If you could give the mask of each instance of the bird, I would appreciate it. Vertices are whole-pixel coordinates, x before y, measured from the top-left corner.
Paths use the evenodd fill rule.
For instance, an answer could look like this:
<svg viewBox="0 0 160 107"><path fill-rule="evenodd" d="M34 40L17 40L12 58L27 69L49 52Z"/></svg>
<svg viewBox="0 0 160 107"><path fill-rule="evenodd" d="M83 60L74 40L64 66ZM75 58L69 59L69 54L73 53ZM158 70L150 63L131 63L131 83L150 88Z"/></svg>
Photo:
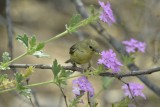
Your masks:
<svg viewBox="0 0 160 107"><path fill-rule="evenodd" d="M64 62L67 63L72 63L74 67L75 66L77 65L75 64L80 64L80 65L82 64L89 63L92 57L95 53L99 53L98 48L98 44L95 40L89 39L84 39L86 40L79 41L70 47L69 53L70 55L70 59Z"/></svg>

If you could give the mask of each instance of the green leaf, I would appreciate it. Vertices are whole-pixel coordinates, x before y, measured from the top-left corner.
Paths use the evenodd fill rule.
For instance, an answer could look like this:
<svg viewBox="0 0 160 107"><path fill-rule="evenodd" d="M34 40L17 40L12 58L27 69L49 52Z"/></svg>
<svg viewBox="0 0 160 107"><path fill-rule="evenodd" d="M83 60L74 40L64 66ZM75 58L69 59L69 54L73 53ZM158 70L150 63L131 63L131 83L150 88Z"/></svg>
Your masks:
<svg viewBox="0 0 160 107"><path fill-rule="evenodd" d="M68 76L72 74L70 71L66 70L65 70L62 68L61 67L61 72L62 72L60 76L64 78L66 77L70 77Z"/></svg>
<svg viewBox="0 0 160 107"><path fill-rule="evenodd" d="M58 73L59 77L59 81L58 79L59 84L63 85L67 85L67 77L68 77L73 73L68 70L64 70L62 67L61 70L59 74Z"/></svg>
<svg viewBox="0 0 160 107"><path fill-rule="evenodd" d="M16 86L16 87L20 94L25 96L25 97L29 99L31 96L31 89L28 88L24 86L23 85L22 83L24 79L25 79L21 73L16 72L15 74Z"/></svg>
<svg viewBox="0 0 160 107"><path fill-rule="evenodd" d="M32 98L31 97L31 89L27 88L23 86L20 86L22 87L18 90L20 94L24 96L28 99Z"/></svg>
<svg viewBox="0 0 160 107"><path fill-rule="evenodd" d="M30 47L34 47L36 44L36 39L35 34L33 37L32 35L30 42L29 40L30 46Z"/></svg>
<svg viewBox="0 0 160 107"><path fill-rule="evenodd" d="M5 70L10 69L9 66L8 62L11 60L10 56L8 52L4 52L2 56L2 62L0 62L0 70Z"/></svg>
<svg viewBox="0 0 160 107"><path fill-rule="evenodd" d="M109 88L109 87L112 83L114 79L115 78L103 77L103 81L102 79L103 83L103 88L105 89Z"/></svg>
<svg viewBox="0 0 160 107"><path fill-rule="evenodd" d="M73 15L70 21L69 26L69 27L73 27L77 25L80 21L81 19L81 15L80 14L76 14L74 15Z"/></svg>
<svg viewBox="0 0 160 107"><path fill-rule="evenodd" d="M30 47L27 51L28 56L29 55L33 55L36 51L35 47Z"/></svg>
<svg viewBox="0 0 160 107"><path fill-rule="evenodd" d="M63 86L67 85L67 81L65 80L61 80L59 83L62 85L60 86L65 85Z"/></svg>
<svg viewBox="0 0 160 107"><path fill-rule="evenodd" d="M19 35L16 37L16 41L17 40L22 43L23 43L26 48L28 48L28 38L26 34L22 35L24 36Z"/></svg>
<svg viewBox="0 0 160 107"><path fill-rule="evenodd" d="M45 45L45 43L41 42L43 43L39 43L36 48L36 51L39 51L43 49Z"/></svg>
<svg viewBox="0 0 160 107"><path fill-rule="evenodd" d="M116 106L114 107L128 107L128 104L132 103L130 102L132 101L128 98L125 98L125 99L121 101L117 104L113 104Z"/></svg>
<svg viewBox="0 0 160 107"><path fill-rule="evenodd" d="M112 104L112 107L115 107L115 104Z"/></svg>
<svg viewBox="0 0 160 107"><path fill-rule="evenodd" d="M61 85L67 85L67 79L72 72L71 72L68 70L64 70L63 67L62 68L60 64L58 64L58 63L56 59L55 59L52 66L52 70L54 75L54 80L57 85L61 87L63 86Z"/></svg>
<svg viewBox="0 0 160 107"><path fill-rule="evenodd" d="M135 59L134 57L125 55L121 55L124 65L127 65L133 63Z"/></svg>
<svg viewBox="0 0 160 107"><path fill-rule="evenodd" d="M54 76L54 78L56 78L61 69L61 67L58 63L56 59L53 61L52 69Z"/></svg>
<svg viewBox="0 0 160 107"><path fill-rule="evenodd" d="M21 73L16 72L15 75L16 82L19 84L20 83L25 79Z"/></svg>
<svg viewBox="0 0 160 107"><path fill-rule="evenodd" d="M44 53L41 51L36 51L32 54L38 58L48 58L49 56L49 55Z"/></svg>
<svg viewBox="0 0 160 107"><path fill-rule="evenodd" d="M10 61L11 59L11 58L8 52L4 52L2 56L2 59L3 63L6 63Z"/></svg>
<svg viewBox="0 0 160 107"><path fill-rule="evenodd" d="M10 69L9 64L7 63L0 62L0 70L6 70Z"/></svg>
<svg viewBox="0 0 160 107"><path fill-rule="evenodd" d="M8 78L8 75L6 74L1 74L0 77L0 83L4 80Z"/></svg>
<svg viewBox="0 0 160 107"><path fill-rule="evenodd" d="M77 95L75 99L74 97L74 99L70 101L69 107L78 107L76 106L80 103L83 96L84 95L78 95L78 97ZM95 107L97 106L92 106Z"/></svg>
<svg viewBox="0 0 160 107"><path fill-rule="evenodd" d="M95 9L94 5L90 5L89 9L90 7L90 11L91 15L95 15L96 13L96 7Z"/></svg>

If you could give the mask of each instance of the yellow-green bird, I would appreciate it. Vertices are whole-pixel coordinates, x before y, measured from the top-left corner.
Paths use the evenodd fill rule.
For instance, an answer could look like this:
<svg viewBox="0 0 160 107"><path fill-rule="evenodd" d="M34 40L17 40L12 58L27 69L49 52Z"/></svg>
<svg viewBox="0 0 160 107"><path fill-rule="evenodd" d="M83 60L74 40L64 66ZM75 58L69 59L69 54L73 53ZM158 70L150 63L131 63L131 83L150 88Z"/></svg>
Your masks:
<svg viewBox="0 0 160 107"><path fill-rule="evenodd" d="M91 59L93 55L93 54L98 53L97 47L98 49L98 43L95 41L91 39L86 39L81 41L80 41L75 44L72 46L71 47L69 52L70 56L70 57L71 58L64 63L68 63L71 62L75 67L76 65L77 64L82 64L89 63L89 62Z"/></svg>

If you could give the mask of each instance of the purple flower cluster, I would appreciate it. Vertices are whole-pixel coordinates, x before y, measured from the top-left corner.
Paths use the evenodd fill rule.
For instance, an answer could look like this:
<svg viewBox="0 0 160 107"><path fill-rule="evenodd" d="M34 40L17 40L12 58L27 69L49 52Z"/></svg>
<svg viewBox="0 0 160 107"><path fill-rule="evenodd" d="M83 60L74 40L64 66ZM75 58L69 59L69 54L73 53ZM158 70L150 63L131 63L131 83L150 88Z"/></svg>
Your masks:
<svg viewBox="0 0 160 107"><path fill-rule="evenodd" d="M83 76L79 78L72 81L74 85L73 88L73 93L76 95L80 95L84 93L85 92L89 92L90 97L93 97L94 93L94 89L91 84L85 76Z"/></svg>
<svg viewBox="0 0 160 107"><path fill-rule="evenodd" d="M145 52L146 44L143 42L141 42L132 38L128 41L124 41L122 42L125 46L127 52L129 53L133 53L137 51L139 51L143 53Z"/></svg>
<svg viewBox="0 0 160 107"><path fill-rule="evenodd" d="M123 91L124 89L125 96L127 96L131 99L133 98L131 97L139 96L144 97L142 98L146 99L145 95L142 93L142 91L144 88L144 86L140 84L136 83L129 83L129 86L125 84L125 85L122 86ZM132 94L131 95L131 93L132 93Z"/></svg>
<svg viewBox="0 0 160 107"><path fill-rule="evenodd" d="M99 16L100 20L101 20L106 23L108 23L108 25L111 25L116 22L116 21L113 14L111 7L109 2L106 3L106 6L104 2L99 1L99 3L103 10L100 14L100 18Z"/></svg>
<svg viewBox="0 0 160 107"><path fill-rule="evenodd" d="M103 64L106 68L111 69L112 69L114 73L118 73L116 72L120 71L120 66L124 66L121 64L122 63L118 61L116 57L116 52L115 54L111 48L109 51L103 51L100 53L101 57L102 58L98 59L98 64Z"/></svg>

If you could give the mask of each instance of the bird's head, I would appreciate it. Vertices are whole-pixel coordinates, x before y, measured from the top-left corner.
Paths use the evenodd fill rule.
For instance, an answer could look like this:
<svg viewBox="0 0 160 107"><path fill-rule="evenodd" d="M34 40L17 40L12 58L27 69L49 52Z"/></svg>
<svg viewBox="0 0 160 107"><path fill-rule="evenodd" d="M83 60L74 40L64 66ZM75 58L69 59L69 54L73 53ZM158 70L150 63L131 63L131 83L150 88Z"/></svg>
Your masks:
<svg viewBox="0 0 160 107"><path fill-rule="evenodd" d="M90 50L96 53L99 53L98 46L98 44L95 40L89 39L87 40L86 40L88 47Z"/></svg>

